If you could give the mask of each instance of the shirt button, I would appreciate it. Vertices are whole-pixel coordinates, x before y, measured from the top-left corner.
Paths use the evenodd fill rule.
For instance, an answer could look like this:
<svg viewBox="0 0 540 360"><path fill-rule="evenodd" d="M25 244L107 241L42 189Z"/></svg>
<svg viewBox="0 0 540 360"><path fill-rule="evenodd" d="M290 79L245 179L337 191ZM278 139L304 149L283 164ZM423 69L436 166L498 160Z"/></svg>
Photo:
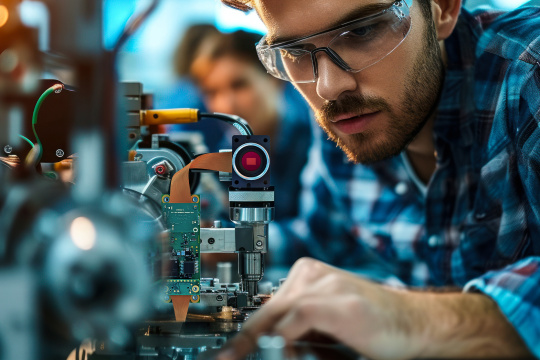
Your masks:
<svg viewBox="0 0 540 360"><path fill-rule="evenodd" d="M395 186L394 190L397 195L403 195L408 191L408 187L406 183L404 182L400 182Z"/></svg>
<svg viewBox="0 0 540 360"><path fill-rule="evenodd" d="M439 245L441 241L441 237L437 235L433 235L429 237L428 241L428 245L431 247L435 247Z"/></svg>

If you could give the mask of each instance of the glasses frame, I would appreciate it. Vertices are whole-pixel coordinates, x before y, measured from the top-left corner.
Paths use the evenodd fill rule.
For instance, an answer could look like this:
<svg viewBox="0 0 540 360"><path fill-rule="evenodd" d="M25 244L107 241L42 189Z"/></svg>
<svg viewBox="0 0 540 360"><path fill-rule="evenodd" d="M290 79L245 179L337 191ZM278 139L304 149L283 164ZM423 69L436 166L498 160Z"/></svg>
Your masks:
<svg viewBox="0 0 540 360"><path fill-rule="evenodd" d="M410 10L413 4L413 0L398 0L390 4L388 8L374 14L349 21L340 25L300 38L286 41L270 45L266 44L266 35L256 44L256 48L259 58L267 70L271 71L263 60L264 52L270 50L274 50L300 43L311 38L334 32L339 34L332 37L327 46L322 47L318 47L312 50L304 50L311 58L313 73L313 80L294 81L274 76L283 80L295 83L312 83L317 81L318 77L318 66L316 54L320 52L326 53L331 60L335 64L341 69L348 72L355 73L359 72L378 63L392 53L398 47L399 47L408 36L412 27L412 20L409 26L409 28L401 41L385 55L373 63L360 69L353 69L332 49L328 46L340 35L338 31L357 24L375 19L389 12L394 8L400 9L404 6L408 7L409 12L408 16L410 20Z"/></svg>

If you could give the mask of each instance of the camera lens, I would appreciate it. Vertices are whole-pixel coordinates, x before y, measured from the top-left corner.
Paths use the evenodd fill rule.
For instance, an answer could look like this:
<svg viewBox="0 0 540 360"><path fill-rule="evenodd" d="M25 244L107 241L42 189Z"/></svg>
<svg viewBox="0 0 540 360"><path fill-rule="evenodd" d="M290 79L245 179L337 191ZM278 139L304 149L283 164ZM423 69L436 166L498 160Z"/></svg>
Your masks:
<svg viewBox="0 0 540 360"><path fill-rule="evenodd" d="M255 171L259 169L261 165L261 159L260 155L253 151L249 151L243 155L241 160L242 166L245 169L250 172Z"/></svg>
<svg viewBox="0 0 540 360"><path fill-rule="evenodd" d="M265 148L258 144L254 143L247 143L238 148L233 155L233 168L237 175L246 180L258 180L268 172L270 160L269 155Z"/></svg>

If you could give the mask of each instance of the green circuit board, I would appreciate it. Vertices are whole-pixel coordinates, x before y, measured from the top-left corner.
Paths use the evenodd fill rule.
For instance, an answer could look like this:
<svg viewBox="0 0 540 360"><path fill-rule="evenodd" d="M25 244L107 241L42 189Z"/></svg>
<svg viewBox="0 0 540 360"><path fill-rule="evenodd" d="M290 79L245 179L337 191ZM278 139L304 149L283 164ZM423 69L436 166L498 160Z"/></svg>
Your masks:
<svg viewBox="0 0 540 360"><path fill-rule="evenodd" d="M169 236L168 251L169 271L165 278L165 300L168 300L170 295L190 295L192 302L199 302L200 280L200 197L196 195L192 196L192 203L169 203L169 197L166 195L162 197L162 207L163 215L170 233Z"/></svg>

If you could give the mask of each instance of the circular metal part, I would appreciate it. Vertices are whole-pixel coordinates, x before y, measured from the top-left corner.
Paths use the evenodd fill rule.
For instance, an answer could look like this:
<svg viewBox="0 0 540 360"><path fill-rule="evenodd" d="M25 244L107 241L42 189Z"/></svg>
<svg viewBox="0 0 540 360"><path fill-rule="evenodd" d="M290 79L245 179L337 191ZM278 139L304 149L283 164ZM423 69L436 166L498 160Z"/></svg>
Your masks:
<svg viewBox="0 0 540 360"><path fill-rule="evenodd" d="M142 317L151 299L148 291L152 282L151 275L144 269L147 262L147 253L151 252L156 240L150 225L153 220L149 214L143 212L138 202L134 202L121 193L111 198L102 208L92 207L73 210L57 218L62 230L55 235L55 240L45 254L43 270L46 287L50 292L53 303L63 317L73 324L83 323L95 334L105 334L113 326L132 323ZM73 334L77 339L87 335L87 330ZM120 310L129 303L130 312Z"/></svg>
<svg viewBox="0 0 540 360"><path fill-rule="evenodd" d="M143 157L144 156L140 153L138 153L134 156L134 160L137 161L141 161Z"/></svg>
<svg viewBox="0 0 540 360"><path fill-rule="evenodd" d="M215 243L215 239L213 238L209 238L208 241L208 243L212 245L213 244Z"/></svg>
<svg viewBox="0 0 540 360"><path fill-rule="evenodd" d="M271 222L274 218L274 207L256 208L247 208L235 207L230 209L230 219L235 223L259 223L266 224Z"/></svg>
<svg viewBox="0 0 540 360"><path fill-rule="evenodd" d="M64 155L64 151L61 149L57 149L56 152L56 156L59 157L63 157Z"/></svg>
<svg viewBox="0 0 540 360"><path fill-rule="evenodd" d="M158 175L165 175L167 174L167 170L165 166L166 165L157 165L154 169L155 173Z"/></svg>
<svg viewBox="0 0 540 360"><path fill-rule="evenodd" d="M259 239L256 243L257 248L258 247L261 247L263 244L264 243L260 240Z"/></svg>
<svg viewBox="0 0 540 360"><path fill-rule="evenodd" d="M237 148L233 155L232 162L233 167L236 174L245 180L251 181L260 179L267 173L270 165L270 157L266 149L261 145L254 143L246 143ZM244 161L245 157L252 153L257 155L250 158L251 159L259 158L259 164ZM246 172L253 172L257 175L251 176L245 175ZM264 166L264 170L259 172L260 165ZM264 158L260 158L259 151L261 151ZM239 165L242 165L242 171L239 170ZM251 149L256 151L245 151ZM241 157L239 158L239 153Z"/></svg>
<svg viewBox="0 0 540 360"><path fill-rule="evenodd" d="M10 145L6 145L4 148L4 152L7 154L10 154L11 153L13 149Z"/></svg>

